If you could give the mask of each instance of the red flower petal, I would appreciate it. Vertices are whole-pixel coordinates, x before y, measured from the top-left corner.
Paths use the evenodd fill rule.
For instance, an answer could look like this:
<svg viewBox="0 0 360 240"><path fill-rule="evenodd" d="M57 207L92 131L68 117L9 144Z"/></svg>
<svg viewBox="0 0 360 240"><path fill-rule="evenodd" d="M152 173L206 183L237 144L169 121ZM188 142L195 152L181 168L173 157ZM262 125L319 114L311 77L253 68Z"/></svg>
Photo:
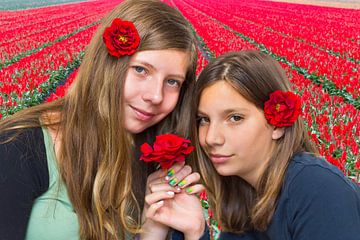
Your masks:
<svg viewBox="0 0 360 240"><path fill-rule="evenodd" d="M144 154L139 159L148 162L158 162L162 168L166 169L172 166L174 162L180 162L185 160L185 156L191 153L195 147L189 146L190 140L185 139L173 134L164 134L157 136L152 149L149 144L145 143L141 146L141 150Z"/></svg>
<svg viewBox="0 0 360 240"><path fill-rule="evenodd" d="M140 38L136 28L132 22L127 21L123 21L119 18L115 18L112 23L111 26L106 28L103 35L103 40L105 44L108 49L110 55L117 57L120 57L126 55L131 55L136 52L138 46L140 42Z"/></svg>
<svg viewBox="0 0 360 240"><path fill-rule="evenodd" d="M153 152L153 150L151 146L147 143L145 143L141 145L140 149L143 154L148 154L152 152Z"/></svg>
<svg viewBox="0 0 360 240"><path fill-rule="evenodd" d="M270 94L269 100L265 102L264 107L264 113L265 117L270 124L278 127L291 126L296 120L301 112L301 102L299 97L291 92L284 92L277 90Z"/></svg>

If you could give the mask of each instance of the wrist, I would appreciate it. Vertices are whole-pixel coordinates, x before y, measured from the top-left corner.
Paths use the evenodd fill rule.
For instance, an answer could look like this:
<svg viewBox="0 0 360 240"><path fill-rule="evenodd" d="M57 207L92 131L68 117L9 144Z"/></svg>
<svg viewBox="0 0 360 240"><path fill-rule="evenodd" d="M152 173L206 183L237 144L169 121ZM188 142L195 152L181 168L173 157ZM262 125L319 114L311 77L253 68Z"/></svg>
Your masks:
<svg viewBox="0 0 360 240"><path fill-rule="evenodd" d="M155 240L153 239L166 240L167 238L167 231L166 233L162 232L156 232L158 233L150 232L142 232L139 239L142 240Z"/></svg>
<svg viewBox="0 0 360 240"><path fill-rule="evenodd" d="M190 232L184 232L184 234L185 240L198 240L204 235L205 229L205 222L203 222L199 227L198 229L192 229L192 231Z"/></svg>
<svg viewBox="0 0 360 240"><path fill-rule="evenodd" d="M143 224L141 233L140 234L140 239L143 240L147 240L160 239L158 240L164 239L164 240L168 237L167 236L169 229L169 227L162 224L156 222L152 220L149 219Z"/></svg>

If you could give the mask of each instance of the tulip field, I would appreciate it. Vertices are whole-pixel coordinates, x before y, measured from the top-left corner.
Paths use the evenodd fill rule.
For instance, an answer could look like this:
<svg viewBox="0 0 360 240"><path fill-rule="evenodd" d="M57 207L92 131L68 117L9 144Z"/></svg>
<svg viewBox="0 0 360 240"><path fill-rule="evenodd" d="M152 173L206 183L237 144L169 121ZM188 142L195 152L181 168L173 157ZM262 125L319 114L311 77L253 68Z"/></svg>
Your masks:
<svg viewBox="0 0 360 240"><path fill-rule="evenodd" d="M285 69L292 83L293 90L300 95L303 101L303 114L309 134L325 158L340 169L355 182L359 182L360 164L360 35L360 10L334 8L251 0L243 1L229 0L225 1L211 0L166 0L167 3L182 12L191 25L198 39L198 72L213 58L228 51L248 49L257 49L276 59ZM13 11L0 10L0 118L4 118L22 109L62 97L75 77L86 47L104 15L122 0L97 0L91 1L69 3L58 6L49 6Z"/></svg>
<svg viewBox="0 0 360 240"><path fill-rule="evenodd" d="M213 0L164 0L170 5L180 11L190 23L198 41L198 64L197 75L210 60L228 51L235 51L247 49L257 49L269 55L278 61L287 72L294 91L301 96L303 103L302 116L305 120L309 135L317 145L322 155L354 181L360 183L360 47L360 10L344 9L265 1L249 0L245 1L229 0L225 1ZM51 7L55 0L43 0L39 6L23 10L9 11L18 8L14 2L8 9L0 11L0 120L22 109L62 97L75 78L86 47L104 15L122 0L101 0L77 2L67 1L56 1L64 4Z"/></svg>
<svg viewBox="0 0 360 240"><path fill-rule="evenodd" d="M292 83L293 90L302 97L303 105L303 117L306 122L309 134L317 145L322 155L330 162L338 167L348 176L355 181L359 182L360 157L359 153L360 137L360 28L358 21L360 14L359 10L353 10L259 1L227 1L207 0L203 1L189 0L173 0L167 2L182 12L192 25L197 35L200 49L199 62L199 70L212 58L228 51L247 49L256 49L268 54L278 61L285 69Z"/></svg>

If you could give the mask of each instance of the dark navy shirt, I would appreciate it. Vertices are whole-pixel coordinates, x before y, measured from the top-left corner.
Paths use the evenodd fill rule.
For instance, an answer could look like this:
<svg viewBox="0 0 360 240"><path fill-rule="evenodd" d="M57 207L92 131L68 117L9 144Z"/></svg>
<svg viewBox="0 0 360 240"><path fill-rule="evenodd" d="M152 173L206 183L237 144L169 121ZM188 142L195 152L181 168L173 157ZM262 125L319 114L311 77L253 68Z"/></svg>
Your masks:
<svg viewBox="0 0 360 240"><path fill-rule="evenodd" d="M267 239L274 240L360 240L360 188L358 184L351 181L346 178L341 171L321 158L305 153L294 156L290 163L286 175L283 188L279 197L278 204L268 229L264 233L255 232L249 233L241 236L229 233L222 233L219 239L234 240L245 240L258 239L263 240Z"/></svg>

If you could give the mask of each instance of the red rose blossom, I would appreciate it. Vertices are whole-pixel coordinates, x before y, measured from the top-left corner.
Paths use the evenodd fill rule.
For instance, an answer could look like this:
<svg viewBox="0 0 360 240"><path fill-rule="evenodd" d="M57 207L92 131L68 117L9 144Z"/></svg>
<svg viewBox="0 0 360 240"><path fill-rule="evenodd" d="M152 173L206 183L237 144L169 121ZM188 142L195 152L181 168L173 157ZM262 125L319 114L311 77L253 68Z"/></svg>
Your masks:
<svg viewBox="0 0 360 240"><path fill-rule="evenodd" d="M299 97L295 94L291 92L285 92L278 90L270 94L270 99L264 103L264 108L265 118L267 119L268 123L274 126L278 127L282 127L291 126L297 119L301 112L301 101Z"/></svg>
<svg viewBox="0 0 360 240"><path fill-rule="evenodd" d="M111 26L106 28L103 35L103 40L107 48L108 48L109 54L118 58L125 55L131 55L135 53L138 47L140 42L140 38L136 28L132 22L128 21L123 21L119 18L115 18L112 23Z"/></svg>
<svg viewBox="0 0 360 240"><path fill-rule="evenodd" d="M180 162L185 160L185 156L191 153L194 149L194 147L190 145L190 140L185 139L173 134L164 134L156 137L156 139L152 147L147 143L142 144L140 149L143 154L139 159L148 162L158 162L163 169L168 169L176 162Z"/></svg>

